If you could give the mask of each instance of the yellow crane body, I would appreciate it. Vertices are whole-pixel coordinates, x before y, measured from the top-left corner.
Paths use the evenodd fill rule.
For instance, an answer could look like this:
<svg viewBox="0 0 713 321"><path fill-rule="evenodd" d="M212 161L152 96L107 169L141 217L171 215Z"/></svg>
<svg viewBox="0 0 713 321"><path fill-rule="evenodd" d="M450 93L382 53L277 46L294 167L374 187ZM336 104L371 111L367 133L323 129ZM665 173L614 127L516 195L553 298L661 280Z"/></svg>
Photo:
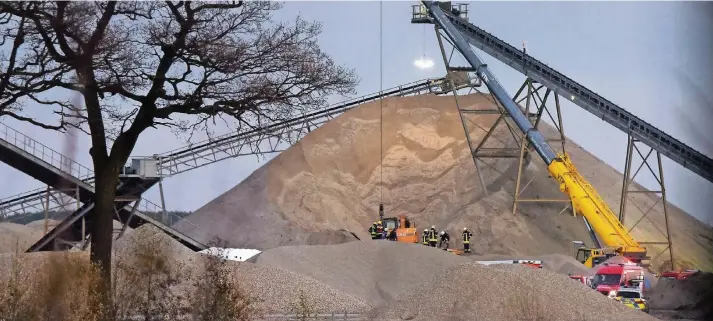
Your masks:
<svg viewBox="0 0 713 321"><path fill-rule="evenodd" d="M646 249L635 241L610 208L595 190L577 170L567 155L558 154L558 158L552 161L548 167L549 174L558 181L560 190L568 195L572 203L574 211L585 217L601 241L602 245L613 250L618 254L636 261L646 259Z"/></svg>

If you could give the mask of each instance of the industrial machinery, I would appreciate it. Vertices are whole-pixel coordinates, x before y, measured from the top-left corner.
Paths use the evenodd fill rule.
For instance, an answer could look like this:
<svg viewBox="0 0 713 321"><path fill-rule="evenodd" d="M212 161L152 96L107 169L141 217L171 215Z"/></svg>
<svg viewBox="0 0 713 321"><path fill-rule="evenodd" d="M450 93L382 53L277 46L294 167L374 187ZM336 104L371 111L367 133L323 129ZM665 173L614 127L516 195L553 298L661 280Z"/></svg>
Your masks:
<svg viewBox="0 0 713 321"><path fill-rule="evenodd" d="M573 211L583 216L596 234L595 243L601 243L601 249L582 249L582 260L591 266L594 257L600 259L603 252L623 256L632 261L638 263L648 258L646 249L636 242L622 224L614 213L595 190L577 170L566 153L556 153L540 131L531 123L529 118L507 93L486 65L476 54L468 41L477 35L468 31L472 25L463 19L459 7L451 6L449 2L422 1L421 12L427 12L427 17L415 10L413 22L428 20L427 23L434 23L445 32L453 45L464 57L469 64L469 68L481 81L517 126L526 141L546 164L549 173L559 186L560 191L566 194L571 202Z"/></svg>
<svg viewBox="0 0 713 321"><path fill-rule="evenodd" d="M391 231L395 229L396 235L396 241L400 242L411 243L419 243L419 239L415 224L409 220L405 214L402 214L397 217L393 217L383 218L382 223L385 230Z"/></svg>
<svg viewBox="0 0 713 321"><path fill-rule="evenodd" d="M575 248L575 258L586 267L591 268L595 266L604 262L616 253L607 253L600 248L590 248L586 247L584 243L580 241L573 241ZM595 243L598 244L595 234L592 237Z"/></svg>

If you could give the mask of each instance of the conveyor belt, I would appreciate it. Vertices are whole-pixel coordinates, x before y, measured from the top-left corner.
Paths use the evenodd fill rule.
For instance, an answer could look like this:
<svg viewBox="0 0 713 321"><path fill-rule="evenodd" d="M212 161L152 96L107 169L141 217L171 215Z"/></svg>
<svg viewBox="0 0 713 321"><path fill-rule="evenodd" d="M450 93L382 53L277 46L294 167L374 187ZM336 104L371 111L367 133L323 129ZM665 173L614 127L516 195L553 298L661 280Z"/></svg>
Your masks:
<svg viewBox="0 0 713 321"><path fill-rule="evenodd" d="M536 59L478 27L449 13L445 13L446 18L462 33L468 43L480 49L518 71L542 84L591 113L654 149L677 163L713 183L713 160L620 107Z"/></svg>

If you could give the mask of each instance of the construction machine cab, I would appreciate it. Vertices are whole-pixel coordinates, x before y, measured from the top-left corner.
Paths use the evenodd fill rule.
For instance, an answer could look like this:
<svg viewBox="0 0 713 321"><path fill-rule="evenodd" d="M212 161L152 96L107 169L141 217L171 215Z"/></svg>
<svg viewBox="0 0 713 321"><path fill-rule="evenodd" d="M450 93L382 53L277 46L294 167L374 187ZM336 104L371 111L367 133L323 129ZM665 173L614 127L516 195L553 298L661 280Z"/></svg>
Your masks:
<svg viewBox="0 0 713 321"><path fill-rule="evenodd" d="M577 248L576 259L581 263L587 267L591 268L607 260L607 259L613 255L606 254L602 249L589 248L582 246Z"/></svg>
<svg viewBox="0 0 713 321"><path fill-rule="evenodd" d="M393 217L383 218L382 221L385 230L387 227L390 231L395 229L396 233L397 241L401 242L412 243L419 243L418 234L416 230L416 225L407 218L405 214L402 214L397 217Z"/></svg>
<svg viewBox="0 0 713 321"><path fill-rule="evenodd" d="M415 224L412 223L406 216L407 215L400 215L399 217L395 217L383 218L382 220L384 228L388 228L390 230L394 229L409 228L415 228Z"/></svg>

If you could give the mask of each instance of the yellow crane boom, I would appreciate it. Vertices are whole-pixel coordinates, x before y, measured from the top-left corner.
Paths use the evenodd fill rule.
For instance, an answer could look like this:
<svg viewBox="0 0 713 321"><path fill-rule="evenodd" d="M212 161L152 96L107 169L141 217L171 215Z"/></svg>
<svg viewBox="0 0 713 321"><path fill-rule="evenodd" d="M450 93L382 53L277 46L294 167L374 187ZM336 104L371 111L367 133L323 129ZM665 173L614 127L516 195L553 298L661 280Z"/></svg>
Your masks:
<svg viewBox="0 0 713 321"><path fill-rule="evenodd" d="M554 179L558 181L560 190L568 195L572 203L574 211L585 217L596 233L603 245L612 249L618 254L639 261L646 257L646 249L636 242L603 199L578 171L567 155L558 154L556 159L552 161L548 167L548 171Z"/></svg>
<svg viewBox="0 0 713 321"><path fill-rule="evenodd" d="M453 13L451 5L447 3L443 7L450 12L446 13L438 2L422 0L423 6L431 17L434 23L444 31L471 66L477 76L506 111L524 135L528 144L532 146L548 167L548 172L560 183L560 190L566 193L571 200L575 210L587 219L605 248L612 249L618 254L625 256L637 263L646 258L646 249L642 247L635 241L595 190L579 173L566 155L558 155L547 142L543 135L533 125L517 104L513 101L494 75L490 71L486 64L479 58L462 33L453 24L447 15ZM592 262L592 254L600 257L603 251L588 249L589 257L584 264L591 266Z"/></svg>

